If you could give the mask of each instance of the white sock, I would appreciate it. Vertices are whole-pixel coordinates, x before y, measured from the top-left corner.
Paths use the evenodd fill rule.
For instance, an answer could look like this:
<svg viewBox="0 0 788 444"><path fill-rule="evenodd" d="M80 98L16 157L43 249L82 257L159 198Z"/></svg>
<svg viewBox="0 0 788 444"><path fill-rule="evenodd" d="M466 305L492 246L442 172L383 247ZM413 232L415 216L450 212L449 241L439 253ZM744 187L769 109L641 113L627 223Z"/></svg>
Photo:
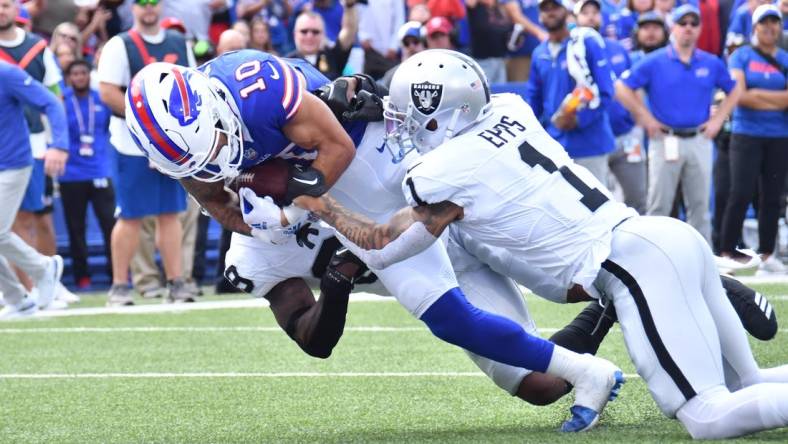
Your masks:
<svg viewBox="0 0 788 444"><path fill-rule="evenodd" d="M552 375L557 376L565 380L574 385L577 385L577 379L582 375L586 368L586 361L585 356L569 350L555 344L553 353L549 364L546 373Z"/></svg>
<svg viewBox="0 0 788 444"><path fill-rule="evenodd" d="M721 386L710 389L699 394L679 409L676 415L694 439L713 439L730 438L771 429L788 426L788 384L764 383L750 386L733 393Z"/></svg>

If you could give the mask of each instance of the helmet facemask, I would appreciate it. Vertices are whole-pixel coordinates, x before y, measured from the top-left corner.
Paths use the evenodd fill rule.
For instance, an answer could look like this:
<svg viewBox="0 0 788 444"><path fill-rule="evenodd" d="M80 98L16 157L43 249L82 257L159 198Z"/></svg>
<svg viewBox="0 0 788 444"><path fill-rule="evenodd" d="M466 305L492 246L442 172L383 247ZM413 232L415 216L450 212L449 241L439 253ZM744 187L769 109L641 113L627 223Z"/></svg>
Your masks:
<svg viewBox="0 0 788 444"><path fill-rule="evenodd" d="M190 175L195 179L206 182L214 182L227 179L232 179L238 176L240 167L243 160L243 142L242 129L239 119L232 110L231 105L223 98L224 94L215 90L212 85L210 92L216 104L212 111L212 118L215 123L214 135L211 143L212 147L202 164L195 167ZM220 145L220 135L225 135L225 144Z"/></svg>

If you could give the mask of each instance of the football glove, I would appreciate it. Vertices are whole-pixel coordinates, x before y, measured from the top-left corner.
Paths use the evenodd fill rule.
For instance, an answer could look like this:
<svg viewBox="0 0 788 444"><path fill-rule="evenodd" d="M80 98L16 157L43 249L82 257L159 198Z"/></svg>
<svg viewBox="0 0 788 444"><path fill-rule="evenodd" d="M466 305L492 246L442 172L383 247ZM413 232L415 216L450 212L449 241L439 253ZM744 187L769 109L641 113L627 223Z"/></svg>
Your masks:
<svg viewBox="0 0 788 444"><path fill-rule="evenodd" d="M271 197L258 197L254 191L248 188L240 188L239 194L243 220L251 229L252 236L262 241L276 245L286 244L297 232L309 212L290 205L285 211L276 205ZM283 210L289 225L284 226L281 223Z"/></svg>

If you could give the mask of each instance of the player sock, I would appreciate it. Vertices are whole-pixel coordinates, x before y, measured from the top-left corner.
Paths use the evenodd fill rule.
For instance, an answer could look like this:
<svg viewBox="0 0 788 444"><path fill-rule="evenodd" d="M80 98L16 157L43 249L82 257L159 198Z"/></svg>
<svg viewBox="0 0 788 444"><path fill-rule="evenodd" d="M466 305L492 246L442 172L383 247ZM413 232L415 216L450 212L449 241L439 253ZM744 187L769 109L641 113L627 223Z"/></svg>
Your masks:
<svg viewBox="0 0 788 444"><path fill-rule="evenodd" d="M471 352L495 361L513 366L541 372L545 372L552 356L554 345L546 340L528 334L521 326L510 319L481 310L469 303L459 288L453 288L444 294L427 309L421 318L435 336L445 341L463 348Z"/></svg>
<svg viewBox="0 0 788 444"><path fill-rule="evenodd" d="M584 309L566 326L552 335L550 341L567 349L581 354L585 353L596 354L604 338L617 319L614 308L610 303L607 307L600 305L597 301L593 301Z"/></svg>
<svg viewBox="0 0 788 444"><path fill-rule="evenodd" d="M555 345L551 359L545 373L559 377L573 384L574 384L586 369L586 365L578 365L585 362L583 355L567 349L559 345Z"/></svg>
<svg viewBox="0 0 788 444"><path fill-rule="evenodd" d="M676 415L694 439L718 439L735 437L764 430L788 426L788 384L765 383L751 386L732 393L722 387L716 387L698 394L679 409Z"/></svg>

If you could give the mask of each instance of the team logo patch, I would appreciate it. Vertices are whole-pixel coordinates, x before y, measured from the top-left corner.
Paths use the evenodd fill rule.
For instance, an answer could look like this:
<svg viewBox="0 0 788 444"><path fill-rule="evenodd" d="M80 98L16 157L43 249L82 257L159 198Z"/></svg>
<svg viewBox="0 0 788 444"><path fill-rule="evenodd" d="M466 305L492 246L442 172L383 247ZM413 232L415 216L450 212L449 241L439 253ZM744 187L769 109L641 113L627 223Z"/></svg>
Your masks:
<svg viewBox="0 0 788 444"><path fill-rule="evenodd" d="M187 73L185 75L175 67L172 71L175 80L175 84L171 91L168 110L170 115L177 119L180 125L184 126L188 125L198 117L202 105L201 97L192 88L189 82L191 74Z"/></svg>
<svg viewBox="0 0 788 444"><path fill-rule="evenodd" d="M442 84L435 84L428 82L411 84L411 98L417 110L424 115L430 115L439 107L442 98L443 86Z"/></svg>

